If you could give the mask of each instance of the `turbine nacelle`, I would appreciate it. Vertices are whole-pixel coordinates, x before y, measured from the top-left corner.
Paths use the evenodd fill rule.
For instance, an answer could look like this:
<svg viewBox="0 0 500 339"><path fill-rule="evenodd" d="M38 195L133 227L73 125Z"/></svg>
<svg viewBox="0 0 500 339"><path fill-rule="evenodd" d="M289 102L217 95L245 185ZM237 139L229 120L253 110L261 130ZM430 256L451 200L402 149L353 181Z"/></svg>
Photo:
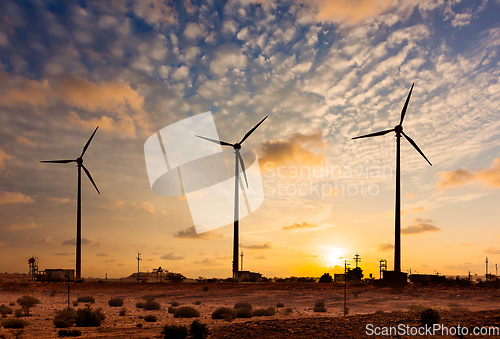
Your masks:
<svg viewBox="0 0 500 339"><path fill-rule="evenodd" d="M76 163L80 166L84 165L83 164L83 159L84 158L80 157L76 159Z"/></svg>
<svg viewBox="0 0 500 339"><path fill-rule="evenodd" d="M241 144L237 143L233 145L234 150L235 149L239 149L237 150L241 149Z"/></svg>
<svg viewBox="0 0 500 339"><path fill-rule="evenodd" d="M394 127L394 131L398 134L401 134L403 132L403 128L402 125L398 125Z"/></svg>

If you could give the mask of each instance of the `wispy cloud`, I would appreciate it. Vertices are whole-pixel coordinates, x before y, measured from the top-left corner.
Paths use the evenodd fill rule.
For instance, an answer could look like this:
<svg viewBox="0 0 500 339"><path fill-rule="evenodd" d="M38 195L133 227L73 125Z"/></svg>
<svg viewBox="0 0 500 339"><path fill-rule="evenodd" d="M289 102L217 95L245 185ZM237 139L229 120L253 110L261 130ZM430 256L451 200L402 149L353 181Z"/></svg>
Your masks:
<svg viewBox="0 0 500 339"><path fill-rule="evenodd" d="M84 245L89 245L95 247L99 247L103 244L99 241L97 241L93 239L87 238L82 238L81 240L81 244ZM70 245L75 246L76 244L76 239L74 238L70 239L69 239L62 242L61 245Z"/></svg>
<svg viewBox="0 0 500 339"><path fill-rule="evenodd" d="M0 205L11 204L24 203L31 204L35 203L35 201L32 197L24 195L23 193L17 192L7 192L3 191L1 192L0 193Z"/></svg>
<svg viewBox="0 0 500 339"><path fill-rule="evenodd" d="M283 226L282 229L286 231L288 231L300 229L305 229L316 228L317 226L317 224L311 224L307 222L303 222L302 224L296 223L292 225L288 226Z"/></svg>
<svg viewBox="0 0 500 339"><path fill-rule="evenodd" d="M170 253L164 255L160 257L161 259L168 260L183 260L185 257L181 255L175 255L174 252L170 252Z"/></svg>
<svg viewBox="0 0 500 339"><path fill-rule="evenodd" d="M412 220L417 224L415 224L411 226L403 227L400 232L404 235L417 234L428 232L436 232L441 231L441 228L431 224L432 220L428 219L424 219L416 218Z"/></svg>
<svg viewBox="0 0 500 339"><path fill-rule="evenodd" d="M40 228L43 226L40 224L38 224L33 221L26 221L28 222L20 223L13 223L8 226L7 229L12 231L27 230L31 230Z"/></svg>
<svg viewBox="0 0 500 339"><path fill-rule="evenodd" d="M213 231L206 232L198 234L195 227L191 226L184 230L180 230L172 236L179 238L188 238L195 239L210 240L216 238L221 238L221 239L225 238L224 234L220 233L220 234Z"/></svg>
<svg viewBox="0 0 500 339"><path fill-rule="evenodd" d="M438 178L437 184L437 188L444 189L461 186L474 182L482 183L486 187L500 188L500 158L495 158L490 168L484 169L480 169L475 171L471 171L466 168L453 170L448 172L442 171L436 174Z"/></svg>
<svg viewBox="0 0 500 339"><path fill-rule="evenodd" d="M268 242L267 242L263 244L245 245L244 246L243 244L239 247L244 248L258 250L260 250L271 249L272 247L270 243Z"/></svg>
<svg viewBox="0 0 500 339"><path fill-rule="evenodd" d="M383 243L385 244L380 244L378 247L378 251L385 252L385 251L389 251L394 249L394 245L390 243Z"/></svg>

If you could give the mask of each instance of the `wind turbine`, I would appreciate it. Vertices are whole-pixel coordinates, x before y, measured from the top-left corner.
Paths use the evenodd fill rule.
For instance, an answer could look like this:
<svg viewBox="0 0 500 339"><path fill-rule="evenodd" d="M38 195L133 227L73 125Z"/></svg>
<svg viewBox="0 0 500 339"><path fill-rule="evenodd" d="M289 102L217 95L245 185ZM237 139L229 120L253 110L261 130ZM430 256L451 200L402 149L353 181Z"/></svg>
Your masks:
<svg viewBox="0 0 500 339"><path fill-rule="evenodd" d="M428 163L432 166L430 162L414 141L407 135L403 131L402 125L407 109L410 98L414 85L413 83L401 113L401 118L399 124L394 127L393 129L372 133L365 135L352 138L353 140L355 139L378 136L384 135L394 131L396 135L397 144L396 153L396 182L395 225L394 271L397 272L401 272L401 196L400 173L400 141L401 135L421 154Z"/></svg>
<svg viewBox="0 0 500 339"><path fill-rule="evenodd" d="M43 163L67 163L76 162L78 170L78 182L77 205L77 229L76 252L76 280L81 280L81 169L83 169L90 180L99 194L100 193L90 173L83 164L83 157L89 146L98 128L98 125L85 145L80 156L74 160L60 160L40 161Z"/></svg>
<svg viewBox="0 0 500 339"><path fill-rule="evenodd" d="M248 183L245 170L244 162L242 157L240 154L241 145L262 123L268 116L265 116L261 121L245 134L243 138L239 142L232 144L224 141L216 140L201 136L197 135L196 136L203 139L219 144L223 146L229 146L233 147L235 154L235 193L234 216L234 228L233 251L233 278L238 278L238 273L239 271L238 266L239 244L239 208L238 210L239 202L239 164L241 164L243 174L244 174L246 185L248 188Z"/></svg>

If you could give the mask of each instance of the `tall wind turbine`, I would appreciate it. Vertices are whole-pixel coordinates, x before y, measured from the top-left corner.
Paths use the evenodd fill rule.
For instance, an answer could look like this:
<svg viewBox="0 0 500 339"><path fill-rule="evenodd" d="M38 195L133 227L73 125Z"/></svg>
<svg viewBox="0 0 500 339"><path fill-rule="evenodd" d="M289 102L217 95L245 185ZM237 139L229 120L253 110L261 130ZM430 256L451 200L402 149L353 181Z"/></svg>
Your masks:
<svg viewBox="0 0 500 339"><path fill-rule="evenodd" d="M40 161L43 163L67 163L76 162L78 170L78 182L77 205L77 228L76 251L76 280L81 280L81 169L83 169L90 180L99 194L100 193L90 173L83 164L83 157L89 146L98 128L98 125L85 145L80 156L74 160L60 160Z"/></svg>
<svg viewBox="0 0 500 339"><path fill-rule="evenodd" d="M242 157L240 154L241 145L262 123L268 116L265 116L261 121L245 134L241 141L233 144L226 142L218 140L211 139L206 137L196 135L197 137L225 146L229 146L233 147L235 154L235 193L234 216L234 228L233 251L233 278L238 278L238 273L239 271L238 266L239 244L239 208L238 210L239 202L239 164L241 164L243 174L244 174L246 185L248 188L248 183L245 170L244 162Z"/></svg>
<svg viewBox="0 0 500 339"><path fill-rule="evenodd" d="M407 109L414 84L413 83L401 113L400 123L392 129L373 133L352 138L355 139L378 136L384 135L391 132L395 132L397 142L396 155L396 187L395 220L395 243L394 252L395 250L394 259L394 271L401 272L401 196L400 173L400 143L401 135L421 154L428 163L432 166L430 162L414 141L407 135L403 131L402 125Z"/></svg>

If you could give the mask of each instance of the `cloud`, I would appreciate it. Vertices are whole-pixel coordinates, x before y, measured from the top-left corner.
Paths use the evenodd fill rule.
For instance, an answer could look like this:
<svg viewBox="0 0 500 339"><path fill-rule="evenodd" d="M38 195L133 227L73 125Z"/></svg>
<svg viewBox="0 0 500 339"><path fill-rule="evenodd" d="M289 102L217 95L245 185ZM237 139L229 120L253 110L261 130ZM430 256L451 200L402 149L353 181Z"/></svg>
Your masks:
<svg viewBox="0 0 500 339"><path fill-rule="evenodd" d="M217 75L221 76L231 69L240 69L244 68L247 64L247 57L243 53L240 47L236 45L232 44L227 44L219 47L218 51L216 52L213 60L210 65L211 72Z"/></svg>
<svg viewBox="0 0 500 339"><path fill-rule="evenodd" d="M405 195L405 199L412 199L417 195L413 193L409 193Z"/></svg>
<svg viewBox="0 0 500 339"><path fill-rule="evenodd" d="M428 219L424 219L416 218L412 221L417 223L416 224L411 226L405 227L401 229L401 233L404 235L413 234L417 234L427 232L435 232L440 231L442 230L438 227L431 224L432 220Z"/></svg>
<svg viewBox="0 0 500 339"><path fill-rule="evenodd" d="M439 172L435 175L438 176L437 187L439 189L446 189L461 186L473 182L480 182L486 187L500 188L500 157L493 160L491 167L484 169L479 169L475 171L471 171L466 168L453 170L448 172L444 171Z"/></svg>
<svg viewBox="0 0 500 339"><path fill-rule="evenodd" d="M30 221L29 221L22 223L14 223L10 224L7 228L8 230L15 231L31 229L37 229L42 227L42 225L40 224L36 224L30 217Z"/></svg>
<svg viewBox="0 0 500 339"><path fill-rule="evenodd" d="M166 260L183 260L184 258L184 256L180 256L176 255L172 252L171 252L159 258Z"/></svg>
<svg viewBox="0 0 500 339"><path fill-rule="evenodd" d="M420 207L410 207L410 208L406 210L402 210L402 214L415 213L419 212L423 212L424 211L424 207L422 206L418 206Z"/></svg>
<svg viewBox="0 0 500 339"><path fill-rule="evenodd" d="M2 149L0 147L0 171L4 170L5 166L5 162L13 158L14 157L8 154ZM1 73L1 69L0 71Z"/></svg>
<svg viewBox="0 0 500 339"><path fill-rule="evenodd" d="M122 81L93 83L85 78L72 75L65 75L39 80L32 80L25 78L21 78L17 87L10 88L2 93L0 91L0 105L10 107L28 105L46 107L52 105L57 101L63 102L69 106L93 112L107 111L111 116L103 115L99 118L91 118L83 121L77 112L70 112L68 116L68 122L92 128L98 125L104 130L119 132L129 137L136 138L136 127L140 127L145 135L151 135L151 126L147 115L143 109L144 97L137 91L131 88L129 83ZM10 74L5 75L4 71L0 70L0 73L4 72L4 77L13 78Z"/></svg>
<svg viewBox="0 0 500 339"><path fill-rule="evenodd" d="M179 238L186 238L197 239L210 240L214 238L220 238L222 239L226 237L222 234L215 233L214 231L211 231L198 234L194 225L184 230L181 230L172 236Z"/></svg>
<svg viewBox="0 0 500 339"><path fill-rule="evenodd" d="M363 21L369 18L373 18L378 16L396 4L396 1L392 0L358 0L354 1L334 0L315 0L305 2L306 4L310 4L309 10L314 12L316 20L323 21L344 22L350 25L354 25Z"/></svg>
<svg viewBox="0 0 500 339"><path fill-rule="evenodd" d="M193 22L189 22L186 26L184 33L185 36L191 39L195 39L199 36L202 36L204 33L204 31L201 25L199 25Z"/></svg>
<svg viewBox="0 0 500 339"><path fill-rule="evenodd" d="M148 202L149 201L139 202L126 203L123 201L115 201L115 202L108 204L103 204L99 206L104 209L115 210L123 210L129 208L139 209L147 212L151 214L155 214L155 206Z"/></svg>
<svg viewBox="0 0 500 339"><path fill-rule="evenodd" d="M57 253L53 253L53 255L60 256L68 256L73 254L71 253L63 252L59 252Z"/></svg>
<svg viewBox="0 0 500 339"><path fill-rule="evenodd" d="M106 257L110 255L107 253L97 253L96 256L102 257Z"/></svg>
<svg viewBox="0 0 500 339"><path fill-rule="evenodd" d="M10 204L23 203L33 204L35 202L34 199L19 192L6 192L2 191L1 193L0 191L0 205Z"/></svg>
<svg viewBox="0 0 500 339"><path fill-rule="evenodd" d="M267 258L263 255L259 255L259 256L254 257L254 259L259 260L263 260Z"/></svg>
<svg viewBox="0 0 500 339"><path fill-rule="evenodd" d="M385 244L380 244L378 247L378 251L385 252L385 251L389 251L394 249L394 245L389 243L383 243Z"/></svg>
<svg viewBox="0 0 500 339"><path fill-rule="evenodd" d="M150 24L159 24L163 26L170 24L173 24L177 22L175 10L172 7L168 6L168 2L161 0L142 0L140 1L135 1L133 8L134 12L137 16L142 18Z"/></svg>
<svg viewBox="0 0 500 339"><path fill-rule="evenodd" d="M500 254L500 249L498 249L495 247L490 247L484 251L486 254L497 255L495 254Z"/></svg>
<svg viewBox="0 0 500 339"><path fill-rule="evenodd" d="M90 245L93 247L98 247L102 245L103 244L99 241L96 241L92 239L86 238L82 238L81 240L81 244L84 245ZM70 239L69 239L62 242L61 245L70 245L75 246L76 244L76 239L74 238Z"/></svg>
<svg viewBox="0 0 500 339"><path fill-rule="evenodd" d="M312 224L305 222L301 223L303 224L296 223L292 225L288 226L283 226L282 229L286 231L308 228L316 228L317 226L317 224Z"/></svg>
<svg viewBox="0 0 500 339"><path fill-rule="evenodd" d="M277 167L284 165L319 165L324 159L324 155L316 152L322 151L327 147L323 139L323 134L321 129L308 134L295 133L286 139L272 140L264 143L260 145L262 156L259 160L263 167L267 162L268 168Z"/></svg>
<svg viewBox="0 0 500 339"><path fill-rule="evenodd" d="M24 144L31 147L36 147L37 143L36 141L33 141L23 136L16 136L16 141L20 143Z"/></svg>
<svg viewBox="0 0 500 339"><path fill-rule="evenodd" d="M195 261L194 264L205 266L222 266L222 264L213 259L207 258L203 259L205 260L199 261Z"/></svg>
<svg viewBox="0 0 500 339"><path fill-rule="evenodd" d="M258 245L259 244L253 245L241 245L240 247L242 248L258 250L271 249L271 244L268 242L266 242L266 243Z"/></svg>
<svg viewBox="0 0 500 339"><path fill-rule="evenodd" d="M52 197L48 197L47 200L58 203L68 203L73 202L76 200L74 199L68 198Z"/></svg>

